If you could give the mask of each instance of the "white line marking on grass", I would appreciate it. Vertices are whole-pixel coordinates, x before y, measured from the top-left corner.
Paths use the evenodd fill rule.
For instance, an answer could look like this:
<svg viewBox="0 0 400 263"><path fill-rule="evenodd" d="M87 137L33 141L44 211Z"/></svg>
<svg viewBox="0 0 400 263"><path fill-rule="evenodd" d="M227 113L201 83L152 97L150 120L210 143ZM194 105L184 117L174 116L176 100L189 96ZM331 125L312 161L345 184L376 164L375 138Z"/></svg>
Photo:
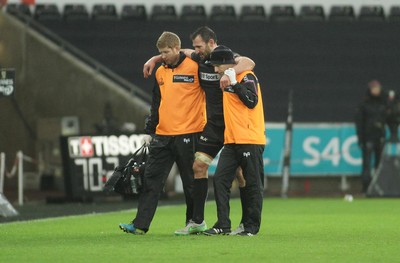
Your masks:
<svg viewBox="0 0 400 263"><path fill-rule="evenodd" d="M58 220L60 219L86 217L96 216L100 215L113 213L130 212L137 212L137 208L133 209L125 209L116 211L102 212L98 213L94 212L84 214L74 215L60 216L44 218L28 220L15 221L9 222L0 222L0 227L7 224L7 225L14 224L20 224L28 222L44 222ZM156 209L158 210L173 207L177 206L175 205L163 205L159 207Z"/></svg>

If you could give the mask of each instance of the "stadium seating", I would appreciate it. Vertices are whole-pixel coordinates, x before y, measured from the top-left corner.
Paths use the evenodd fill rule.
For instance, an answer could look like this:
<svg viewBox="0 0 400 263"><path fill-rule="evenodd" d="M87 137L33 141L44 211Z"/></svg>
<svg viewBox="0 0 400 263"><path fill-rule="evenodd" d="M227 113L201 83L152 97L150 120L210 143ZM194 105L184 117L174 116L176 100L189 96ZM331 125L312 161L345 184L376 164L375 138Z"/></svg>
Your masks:
<svg viewBox="0 0 400 263"><path fill-rule="evenodd" d="M165 5L157 4L152 7L151 18L151 20L156 21L166 21L177 20L178 17L177 16L176 10L174 5Z"/></svg>
<svg viewBox="0 0 400 263"><path fill-rule="evenodd" d="M67 4L64 6L63 13L63 17L65 21L86 21L90 19L89 14L89 13L87 10L85 5L81 4Z"/></svg>
<svg viewBox="0 0 400 263"><path fill-rule="evenodd" d="M318 5L305 5L300 7L299 19L303 21L321 21L325 20L325 16L324 11L322 6Z"/></svg>
<svg viewBox="0 0 400 263"><path fill-rule="evenodd" d="M386 16L382 5L362 5L357 15L354 6L349 4L342 5L338 4L334 4L326 11L321 4L307 4L300 6L299 12L296 14L294 6L289 4L277 5L271 5L268 10L265 5L259 4L250 4L244 3L240 7L240 11L236 12L234 4L219 4L211 5L208 14L206 4L194 4L188 3L181 6L173 4L155 4L151 6L150 12L147 12L145 4L123 4L119 14L117 11L117 4L94 4L91 10L87 10L86 4L80 3L71 3L65 4L61 13L58 9L58 5L54 2L33 5L29 5L13 3L7 4L6 11L11 14L20 13L31 16L37 20L59 20L62 18L67 21L100 20L125 20L144 21L148 20L157 21L170 21L174 20L189 21L208 21L212 22L223 21L269 21L273 22L292 21L346 21L350 22L357 21L370 21L374 22L385 21L400 21L400 5L390 7L390 10ZM176 11L176 7L181 8L179 15Z"/></svg>
<svg viewBox="0 0 400 263"><path fill-rule="evenodd" d="M96 4L93 6L92 13L92 20L98 21L102 21L117 20L118 18L116 10L116 7L112 4Z"/></svg>
<svg viewBox="0 0 400 263"><path fill-rule="evenodd" d="M147 14L146 9L144 5L126 4L127 5L123 5L121 13L121 20L125 20L142 21L147 20Z"/></svg>
<svg viewBox="0 0 400 263"><path fill-rule="evenodd" d="M270 20L273 22L277 22L294 21L296 18L294 7L290 5L275 5L271 7L271 9Z"/></svg>
<svg viewBox="0 0 400 263"><path fill-rule="evenodd" d="M210 20L215 21L233 21L237 20L236 13L235 9L233 5L214 5L211 7Z"/></svg>
<svg viewBox="0 0 400 263"><path fill-rule="evenodd" d="M184 21L204 21L208 18L207 17L205 10L205 7L202 5L183 5L182 7L180 19Z"/></svg>
<svg viewBox="0 0 400 263"><path fill-rule="evenodd" d="M266 13L263 5L243 5L241 9L240 16L241 17L239 17L241 21L265 21L266 19Z"/></svg>
<svg viewBox="0 0 400 263"><path fill-rule="evenodd" d="M332 6L329 13L329 20L332 21L354 21L355 19L355 15L353 7L349 5L334 5L336 6Z"/></svg>
<svg viewBox="0 0 400 263"><path fill-rule="evenodd" d="M368 5L366 6L362 6L360 10L359 19L359 21L365 21L376 22L383 21L385 20L385 16L384 11L382 6L376 5Z"/></svg>
<svg viewBox="0 0 400 263"><path fill-rule="evenodd" d="M34 18L39 21L50 20L61 20L61 14L58 9L57 5L53 4L37 4L35 7Z"/></svg>

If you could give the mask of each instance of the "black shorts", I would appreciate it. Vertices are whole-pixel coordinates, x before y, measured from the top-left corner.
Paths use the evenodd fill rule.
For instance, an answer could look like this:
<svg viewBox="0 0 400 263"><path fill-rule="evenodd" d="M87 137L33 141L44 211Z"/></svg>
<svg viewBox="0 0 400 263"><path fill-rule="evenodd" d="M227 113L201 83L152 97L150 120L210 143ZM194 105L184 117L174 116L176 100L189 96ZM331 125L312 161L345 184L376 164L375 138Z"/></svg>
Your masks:
<svg viewBox="0 0 400 263"><path fill-rule="evenodd" d="M213 158L215 158L218 153L222 148L224 144L224 127L217 126L210 123L207 123L203 131L200 136L196 150L198 152L202 152L212 157Z"/></svg>

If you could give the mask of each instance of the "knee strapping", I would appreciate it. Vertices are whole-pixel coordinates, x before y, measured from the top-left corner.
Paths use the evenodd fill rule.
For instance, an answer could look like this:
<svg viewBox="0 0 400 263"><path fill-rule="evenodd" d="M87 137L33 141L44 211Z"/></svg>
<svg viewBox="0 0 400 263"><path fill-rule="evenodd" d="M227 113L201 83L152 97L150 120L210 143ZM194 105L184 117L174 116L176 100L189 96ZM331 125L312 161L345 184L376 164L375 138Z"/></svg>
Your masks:
<svg viewBox="0 0 400 263"><path fill-rule="evenodd" d="M208 165L208 167L211 163L213 159L209 156L205 154L200 152L196 152L195 155L195 160L199 161Z"/></svg>

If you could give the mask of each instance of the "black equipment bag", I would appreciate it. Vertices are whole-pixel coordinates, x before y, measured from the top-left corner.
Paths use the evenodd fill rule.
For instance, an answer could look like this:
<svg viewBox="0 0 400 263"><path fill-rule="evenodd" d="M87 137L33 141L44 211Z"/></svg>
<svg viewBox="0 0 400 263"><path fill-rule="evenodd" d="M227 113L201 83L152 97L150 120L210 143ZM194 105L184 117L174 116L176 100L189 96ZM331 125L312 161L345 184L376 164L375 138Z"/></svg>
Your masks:
<svg viewBox="0 0 400 263"><path fill-rule="evenodd" d="M114 171L110 178L106 181L104 188L104 192L115 192L125 196L136 195L140 193L142 189L143 185L143 179L145 168L145 164L147 160L148 151L148 147L144 144L134 153L126 164L122 166L117 166Z"/></svg>

